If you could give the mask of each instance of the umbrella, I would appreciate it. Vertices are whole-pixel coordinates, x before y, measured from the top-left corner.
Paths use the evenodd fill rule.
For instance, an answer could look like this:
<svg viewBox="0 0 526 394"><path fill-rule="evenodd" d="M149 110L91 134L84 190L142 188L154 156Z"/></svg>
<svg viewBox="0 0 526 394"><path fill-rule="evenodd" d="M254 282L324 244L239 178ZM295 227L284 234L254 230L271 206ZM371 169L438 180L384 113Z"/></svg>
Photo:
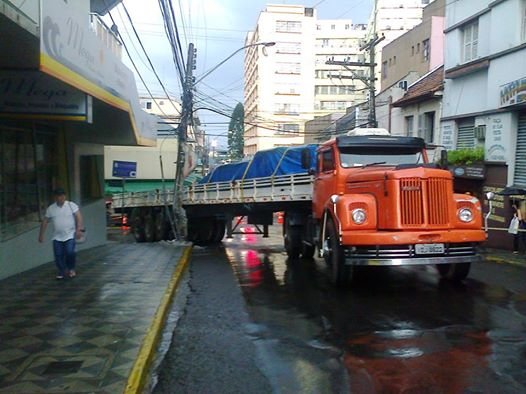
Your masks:
<svg viewBox="0 0 526 394"><path fill-rule="evenodd" d="M506 187L501 191L495 194L500 195L508 196L519 195L526 195L526 189L519 188L515 187Z"/></svg>

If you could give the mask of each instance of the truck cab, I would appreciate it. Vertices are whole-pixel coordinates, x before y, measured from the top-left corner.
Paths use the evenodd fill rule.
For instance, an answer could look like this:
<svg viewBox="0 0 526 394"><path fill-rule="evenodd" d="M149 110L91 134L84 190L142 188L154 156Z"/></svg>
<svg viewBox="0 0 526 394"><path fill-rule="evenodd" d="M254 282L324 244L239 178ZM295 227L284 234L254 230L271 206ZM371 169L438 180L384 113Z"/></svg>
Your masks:
<svg viewBox="0 0 526 394"><path fill-rule="evenodd" d="M480 203L474 196L454 193L452 174L435 163L429 163L424 139L413 137L392 136L385 132L372 134L358 133L337 137L321 145L317 152L317 167L314 172L311 222L320 254L331 269L331 277L335 283L348 283L359 266L435 265L441 276L461 281L468 275L471 263L480 260L476 247L487 238L482 228L482 212Z"/></svg>

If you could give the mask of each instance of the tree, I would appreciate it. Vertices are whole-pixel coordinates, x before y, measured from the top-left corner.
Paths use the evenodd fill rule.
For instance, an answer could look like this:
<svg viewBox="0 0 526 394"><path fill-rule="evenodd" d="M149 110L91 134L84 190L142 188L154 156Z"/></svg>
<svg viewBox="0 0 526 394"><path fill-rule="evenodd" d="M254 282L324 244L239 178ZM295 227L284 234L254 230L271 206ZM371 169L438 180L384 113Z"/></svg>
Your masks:
<svg viewBox="0 0 526 394"><path fill-rule="evenodd" d="M239 160L243 158L244 139L244 108L242 103L238 103L234 109L231 118L229 125L228 132L228 151L229 157L232 161Z"/></svg>

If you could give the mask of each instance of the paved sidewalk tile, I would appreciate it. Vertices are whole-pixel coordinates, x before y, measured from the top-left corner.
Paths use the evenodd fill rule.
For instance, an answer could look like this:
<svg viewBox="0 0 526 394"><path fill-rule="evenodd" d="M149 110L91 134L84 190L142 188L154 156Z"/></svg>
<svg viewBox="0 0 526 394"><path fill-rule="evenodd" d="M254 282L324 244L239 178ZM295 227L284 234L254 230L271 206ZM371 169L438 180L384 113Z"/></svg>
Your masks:
<svg viewBox="0 0 526 394"><path fill-rule="evenodd" d="M123 391L126 381L143 339L155 313L182 252L182 247L166 243L144 244L111 244L78 253L77 277L73 279L56 280L54 265L46 264L30 271L0 281L0 392L5 393L114 393Z"/></svg>

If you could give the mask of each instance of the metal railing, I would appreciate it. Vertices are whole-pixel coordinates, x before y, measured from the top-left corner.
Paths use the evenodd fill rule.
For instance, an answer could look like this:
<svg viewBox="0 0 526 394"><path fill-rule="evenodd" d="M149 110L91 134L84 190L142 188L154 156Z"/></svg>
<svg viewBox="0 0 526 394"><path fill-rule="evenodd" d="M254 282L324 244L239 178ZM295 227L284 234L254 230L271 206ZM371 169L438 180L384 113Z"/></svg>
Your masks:
<svg viewBox="0 0 526 394"><path fill-rule="evenodd" d="M106 24L99 15L95 13L90 13L90 24L91 28L108 49L109 48L119 59L122 57L122 44L120 41L116 28L113 29L107 26Z"/></svg>

